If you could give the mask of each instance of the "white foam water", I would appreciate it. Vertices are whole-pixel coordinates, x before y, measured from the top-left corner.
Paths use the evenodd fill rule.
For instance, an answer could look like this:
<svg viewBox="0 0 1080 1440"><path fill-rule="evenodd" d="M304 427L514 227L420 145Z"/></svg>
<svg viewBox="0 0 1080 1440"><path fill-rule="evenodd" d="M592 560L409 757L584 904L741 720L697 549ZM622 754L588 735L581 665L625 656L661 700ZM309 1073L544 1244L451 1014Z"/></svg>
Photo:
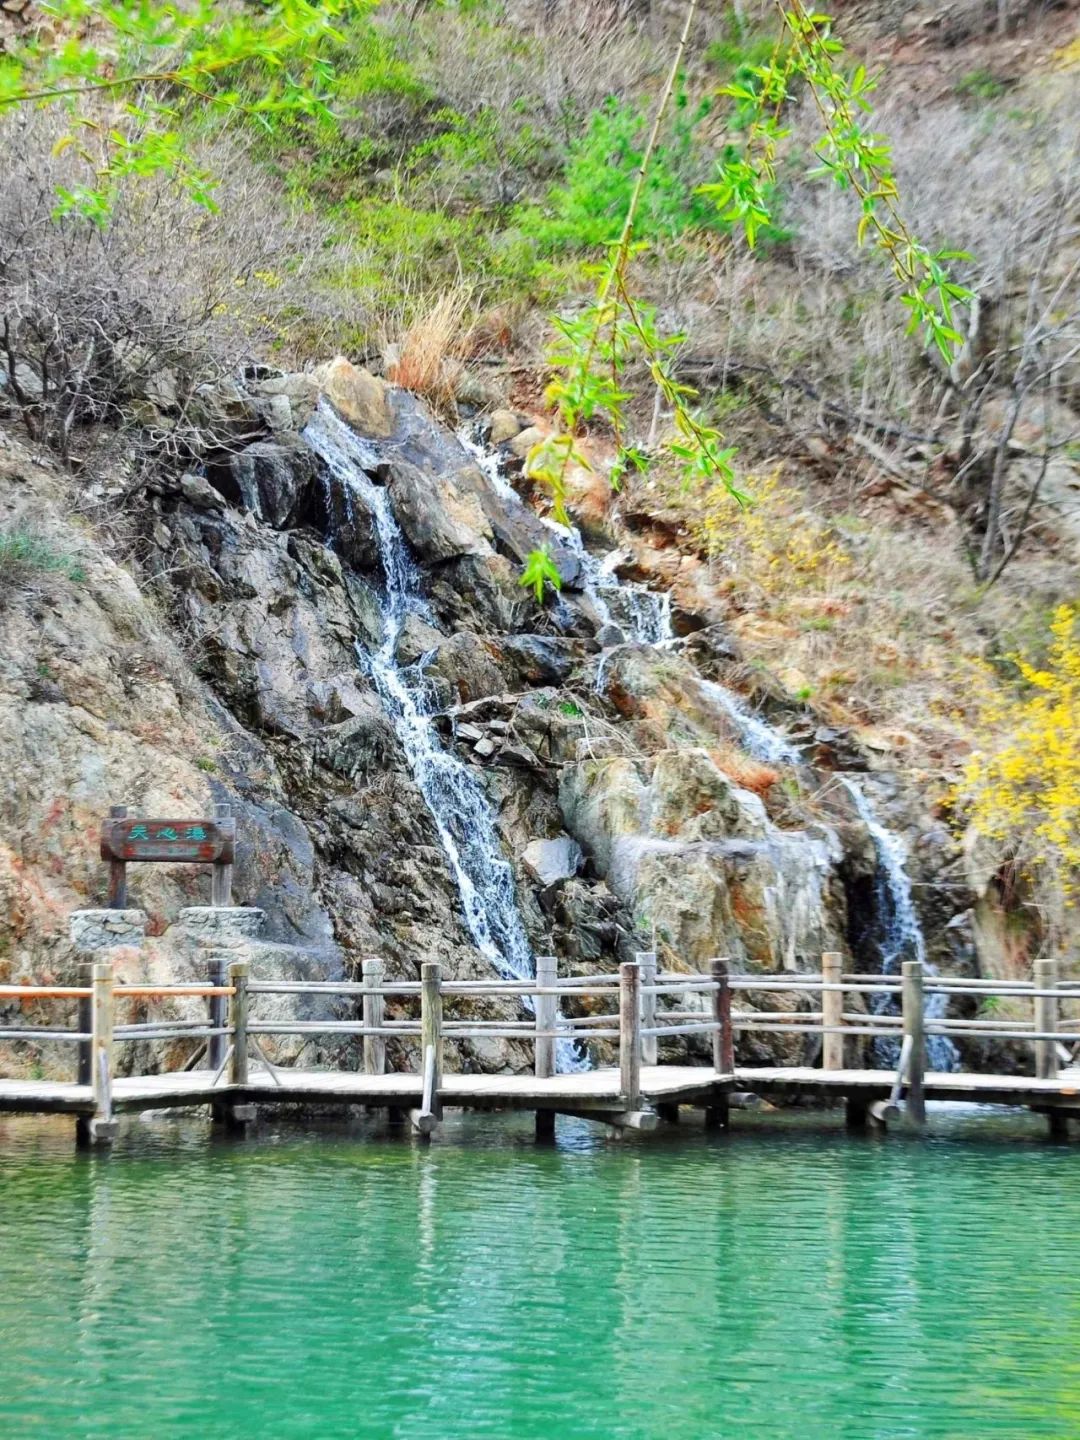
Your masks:
<svg viewBox="0 0 1080 1440"><path fill-rule="evenodd" d="M423 662L402 667L395 656L403 625L411 613L433 621L422 592L419 573L396 519L386 488L374 483L367 472L377 461L377 450L352 431L323 402L305 430L304 438L341 486L346 497L359 497L372 515L385 584L380 603L383 632L382 644L369 652L358 646L358 656L371 678L393 724L412 773L433 819L459 893L466 923L476 947L503 976L520 980L535 976L534 960L518 907L513 872L502 851L492 807L474 769L443 748L430 713L431 698L423 674ZM569 1042L559 1042L559 1069L580 1069L583 1063Z"/></svg>
<svg viewBox="0 0 1080 1440"><path fill-rule="evenodd" d="M852 776L842 776L842 781L873 841L876 857L874 921L877 933L874 937L883 974L898 974L904 960L920 960L928 977L937 976L937 968L927 961L925 939L914 904L911 882L906 870L906 855L900 838L881 823L866 792ZM959 1051L948 1036L928 1036L926 1042L927 1062L932 1071L954 1071L959 1069ZM891 1067L898 1063L900 1046L896 1039L883 1037L874 1040L874 1053L882 1064ZM942 1019L946 1015L948 996L933 993L925 998L926 1019ZM871 997L871 1009L878 1014L898 1013L896 996L889 991Z"/></svg>

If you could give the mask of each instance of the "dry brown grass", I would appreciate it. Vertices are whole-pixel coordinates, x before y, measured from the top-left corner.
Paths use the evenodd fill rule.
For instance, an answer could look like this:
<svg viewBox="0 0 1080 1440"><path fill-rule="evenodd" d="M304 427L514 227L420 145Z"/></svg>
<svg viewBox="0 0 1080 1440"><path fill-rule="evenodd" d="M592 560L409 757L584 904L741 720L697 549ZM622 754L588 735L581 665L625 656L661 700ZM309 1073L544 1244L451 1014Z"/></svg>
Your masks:
<svg viewBox="0 0 1080 1440"><path fill-rule="evenodd" d="M674 487L665 499L708 559L699 581L702 602L714 606L718 596L747 660L741 680L751 690L773 676L792 700L805 702L828 724L856 729L870 748L888 756L891 764L942 776L967 752L977 724L978 697L971 679L986 654L1029 648L1030 637L1039 633L1045 606L1065 582L1059 564L1029 565L1016 585L983 592L974 582L955 533L937 516L915 521L887 513L888 502L870 501L828 516L808 483L797 471L776 469L745 481L757 500L748 512L739 512L726 495L688 496Z"/></svg>
<svg viewBox="0 0 1080 1440"><path fill-rule="evenodd" d="M458 355L471 327L473 296L470 287L456 287L439 297L429 309L409 326L397 344L388 348L387 378L392 382L422 396L441 411L454 410L456 388L463 368Z"/></svg>

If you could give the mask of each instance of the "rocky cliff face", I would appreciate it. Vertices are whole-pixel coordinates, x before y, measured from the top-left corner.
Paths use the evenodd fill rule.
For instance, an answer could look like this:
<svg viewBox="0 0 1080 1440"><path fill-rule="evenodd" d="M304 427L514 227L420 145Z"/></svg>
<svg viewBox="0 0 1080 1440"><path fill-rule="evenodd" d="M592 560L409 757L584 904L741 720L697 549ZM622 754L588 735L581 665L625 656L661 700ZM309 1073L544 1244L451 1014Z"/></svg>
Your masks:
<svg viewBox="0 0 1080 1440"><path fill-rule="evenodd" d="M851 952L867 934L876 862L872 836L830 770L761 760L726 692L701 676L722 677L732 649L716 608L680 612L681 642L637 643L589 578L587 552L550 529L414 398L338 361L309 377L267 374L206 401L242 414L251 444L156 483L139 509L137 559L121 566L77 513L77 483L37 463L10 439L1 447L3 525L28 523L80 560L85 576L9 597L2 611L0 663L0 939L4 977L60 975L69 963L67 912L104 896L95 827L110 803L129 803L148 813L198 813L215 801L234 805L240 838L235 894L268 913L264 960L292 973L352 974L365 954L385 956L392 973L414 977L422 958L436 958L459 977L491 973L463 911L461 881L369 660L384 640L385 563L370 507L314 454L300 434L322 394L367 442L367 478L382 489L415 562L421 596L396 633L394 663L421 679L438 741L479 782L512 874L527 943L581 974L655 947L668 965L696 967L719 953L757 970L816 969L823 948ZM174 924L181 905L199 903L207 880L194 871L146 867L133 873L133 899L150 913L150 972L194 964L191 940ZM518 583L518 562L546 539L567 581L560 604L540 607ZM932 953L948 951L953 907L927 908ZM526 1063L512 1046L491 1045L461 1057L466 1065ZM935 851L927 826L916 856Z"/></svg>

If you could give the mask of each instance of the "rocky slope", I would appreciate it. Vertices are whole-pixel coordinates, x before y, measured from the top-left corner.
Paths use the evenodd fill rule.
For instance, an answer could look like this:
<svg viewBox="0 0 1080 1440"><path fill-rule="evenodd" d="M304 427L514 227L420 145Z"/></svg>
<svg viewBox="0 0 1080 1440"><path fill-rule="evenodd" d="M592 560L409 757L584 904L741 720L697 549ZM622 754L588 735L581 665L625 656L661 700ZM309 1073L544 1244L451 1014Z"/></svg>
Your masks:
<svg viewBox="0 0 1080 1440"><path fill-rule="evenodd" d="M480 783L512 874L527 943L577 972L607 969L642 948L657 948L668 965L696 967L719 953L757 970L816 969L823 948L877 968L883 919L874 911L878 858L872 836L832 767L866 768L866 758L790 714L815 765L765 758L722 682L734 652L717 606L675 610L676 639L643 644L611 615L589 557L570 536L553 536L512 489L410 396L339 360L307 376L257 372L205 395L208 408L242 419L247 444L211 457L201 472L160 476L139 507L137 557L125 568L78 512L78 483L38 462L9 436L0 447L0 526L28 525L81 564L82 579L55 576L4 601L0 658L0 970L4 979L68 973L67 913L102 901L105 877L96 853L96 825L111 803L127 803L147 813L200 813L215 801L234 805L241 835L235 895L268 913L263 962L293 974L353 974L366 954L384 955L393 974L416 976L421 958L437 958L458 977L491 973L463 911L461 884L369 659L383 641L385 567L370 507L300 437L323 395L367 442L367 478L383 491L415 561L422 598L397 632L393 663L422 678L437 740ZM196 952L175 918L208 884L194 871L147 866L133 873L133 897L150 915L149 974L188 973ZM907 834L917 880L931 881L955 860L946 838L890 776L864 776L864 788ZM917 886L931 957L966 963L968 895ZM540 607L518 583L519 561L543 538L556 548L566 583L560 604ZM523 1064L530 1058L494 1042L460 1057L465 1065ZM597 531L600 549L631 543ZM627 553L623 572L649 575ZM503 442L524 422L502 419Z"/></svg>

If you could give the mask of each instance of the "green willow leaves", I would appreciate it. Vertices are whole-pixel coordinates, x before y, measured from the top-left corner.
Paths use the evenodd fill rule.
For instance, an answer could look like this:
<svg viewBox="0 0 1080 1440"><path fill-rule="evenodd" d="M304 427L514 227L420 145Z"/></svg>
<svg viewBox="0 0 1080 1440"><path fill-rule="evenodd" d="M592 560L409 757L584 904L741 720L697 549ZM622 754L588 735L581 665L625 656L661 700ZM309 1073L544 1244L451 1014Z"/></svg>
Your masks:
<svg viewBox="0 0 1080 1440"><path fill-rule="evenodd" d="M785 110L803 93L810 93L821 122L821 135L812 148L818 165L810 172L854 193L861 204L855 246L871 246L889 265L898 284L900 303L909 310L908 334L918 332L949 364L963 342L955 311L972 293L949 276L948 262L969 258L951 250L933 253L915 237L902 215L888 139L863 125L875 84L860 64L846 74L842 68L843 48L827 15L805 11L800 0L791 0L790 8L777 4L781 27L770 60L718 92L735 103L742 145L724 150L717 179L697 191L715 203L724 222L741 230L751 250L763 230L774 224L779 161L792 130L785 122ZM682 337L659 333L654 309L633 296L629 275L632 259L645 248L635 241L635 221L644 181L680 69L698 4L692 0L668 81L658 105L649 142L621 234L599 274L595 302L582 313L554 319L557 336L547 358L554 377L546 393L563 429L536 448L527 460L527 474L550 490L554 518L567 525L567 477L571 464L587 464L577 441L585 427L600 421L610 428L616 444L610 480L617 489L631 469L644 473L652 458L641 445L628 439L630 402L635 398L626 378L630 364L644 365L659 399L671 412L674 434L662 447L677 462L685 484L720 482L738 504L749 501L736 482L733 452L718 429L703 420L694 405L698 392L677 380L672 356Z"/></svg>
<svg viewBox="0 0 1080 1440"><path fill-rule="evenodd" d="M181 122L183 107L197 102L226 116L238 112L268 121L273 115L324 113L334 73L329 55L340 40L337 19L370 8L370 0L279 0L256 7L225 7L212 0L198 0L187 6L143 0L53 0L38 7L49 21L53 39L45 45L30 34L0 58L0 113L20 105L63 105L70 114L70 131L57 148L72 148L86 164L86 181L60 191L57 208L103 223L112 209L118 185L127 177L170 173L197 204L213 209L214 179L192 155Z"/></svg>

